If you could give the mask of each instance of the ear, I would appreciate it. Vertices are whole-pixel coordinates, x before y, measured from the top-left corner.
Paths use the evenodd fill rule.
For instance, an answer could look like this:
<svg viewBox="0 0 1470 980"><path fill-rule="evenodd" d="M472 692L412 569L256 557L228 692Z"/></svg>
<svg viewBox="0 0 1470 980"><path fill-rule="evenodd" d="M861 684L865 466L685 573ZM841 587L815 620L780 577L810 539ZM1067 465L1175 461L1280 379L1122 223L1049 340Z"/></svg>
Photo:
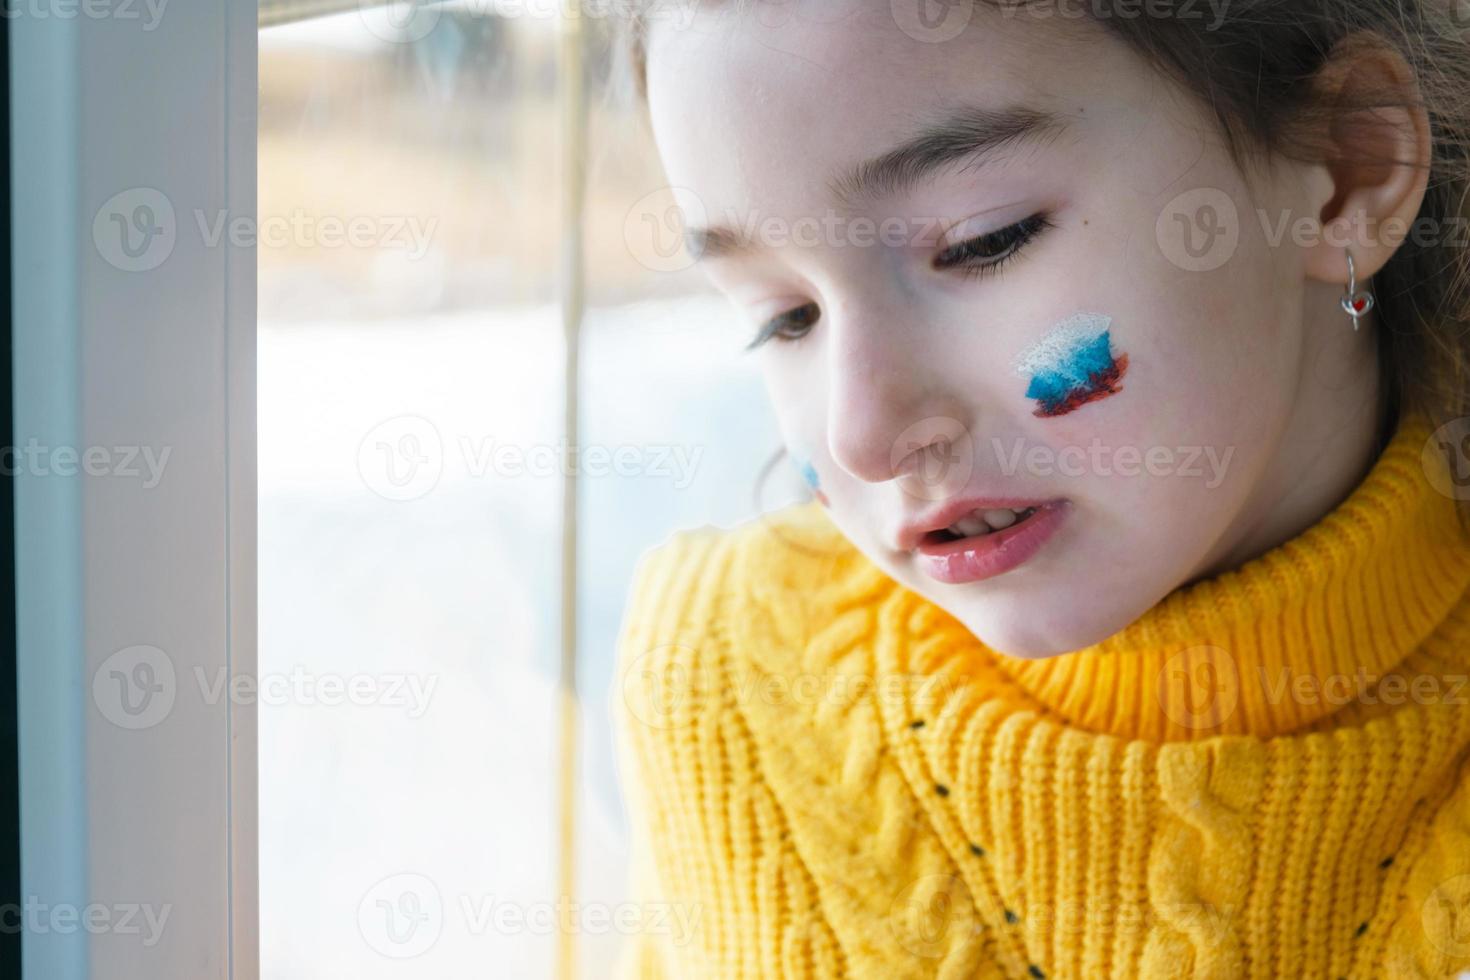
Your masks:
<svg viewBox="0 0 1470 980"><path fill-rule="evenodd" d="M1322 234L1305 252L1306 273L1311 278L1344 286L1348 280L1346 250L1351 250L1360 287L1386 264L1411 229L1426 195L1433 139L1414 72L1393 47L1370 35L1354 35L1336 45L1313 83L1326 112L1316 133L1322 149L1321 162L1313 168Z"/></svg>

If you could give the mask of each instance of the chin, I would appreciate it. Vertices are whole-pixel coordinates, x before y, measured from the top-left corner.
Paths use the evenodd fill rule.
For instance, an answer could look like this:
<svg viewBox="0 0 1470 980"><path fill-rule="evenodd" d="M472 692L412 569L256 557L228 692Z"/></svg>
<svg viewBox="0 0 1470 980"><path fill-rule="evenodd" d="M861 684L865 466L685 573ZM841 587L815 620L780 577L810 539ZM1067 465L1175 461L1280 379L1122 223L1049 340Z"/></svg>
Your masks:
<svg viewBox="0 0 1470 980"><path fill-rule="evenodd" d="M1124 628L1135 619L1136 615L1107 614L1103 610L1116 607L1103 596L1090 596L1095 605L1090 607L1072 602L1039 601L1029 602L1011 597L995 603L948 602L941 604L988 648L1000 654L1018 659L1038 660L1061 656L1096 645Z"/></svg>
<svg viewBox="0 0 1470 980"><path fill-rule="evenodd" d="M989 650L1015 659L1040 660L1070 654L1091 645L1092 641L1086 636L1070 630L1056 630L1049 624L1012 624L996 625L991 619L961 621Z"/></svg>

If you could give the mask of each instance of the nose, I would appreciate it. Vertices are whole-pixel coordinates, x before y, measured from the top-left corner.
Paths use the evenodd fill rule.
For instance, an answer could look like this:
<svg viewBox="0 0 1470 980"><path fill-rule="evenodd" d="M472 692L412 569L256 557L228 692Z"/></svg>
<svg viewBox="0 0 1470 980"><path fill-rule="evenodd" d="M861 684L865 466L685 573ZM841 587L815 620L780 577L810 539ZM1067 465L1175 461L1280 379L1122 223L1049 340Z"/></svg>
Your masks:
<svg viewBox="0 0 1470 980"><path fill-rule="evenodd" d="M946 382L943 352L933 348L933 339L910 315L885 314L870 304L864 311L850 306L829 316L827 342L827 446L833 461L853 477L868 482L931 480L934 455L950 456L955 442L968 443L969 420L965 406L952 396Z"/></svg>

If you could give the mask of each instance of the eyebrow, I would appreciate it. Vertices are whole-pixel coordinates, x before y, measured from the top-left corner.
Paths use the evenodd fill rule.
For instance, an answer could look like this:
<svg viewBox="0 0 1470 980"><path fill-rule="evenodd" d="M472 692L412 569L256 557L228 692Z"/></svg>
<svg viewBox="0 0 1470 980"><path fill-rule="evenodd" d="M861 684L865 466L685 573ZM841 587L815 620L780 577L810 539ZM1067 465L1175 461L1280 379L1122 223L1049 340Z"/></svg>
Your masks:
<svg viewBox="0 0 1470 980"><path fill-rule="evenodd" d="M841 206L851 208L857 201L898 196L934 178L942 169L961 161L976 161L1002 148L1022 142L1053 139L1063 134L1070 124L1066 119L1043 110L1019 104L997 109L962 105L922 128L914 137L827 180L827 189ZM741 231L721 226L691 227L685 231L685 246L697 261L728 257L757 249L760 244L749 241Z"/></svg>

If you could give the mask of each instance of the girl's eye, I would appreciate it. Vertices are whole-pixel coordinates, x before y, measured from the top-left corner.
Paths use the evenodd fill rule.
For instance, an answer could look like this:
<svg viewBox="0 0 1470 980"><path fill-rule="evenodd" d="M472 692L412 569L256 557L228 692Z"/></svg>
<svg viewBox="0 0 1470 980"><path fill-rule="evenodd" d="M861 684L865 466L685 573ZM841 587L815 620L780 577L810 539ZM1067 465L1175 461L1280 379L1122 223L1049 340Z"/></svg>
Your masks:
<svg viewBox="0 0 1470 980"><path fill-rule="evenodd" d="M944 249L934 260L935 268L961 268L968 279L994 273L1042 231L1053 226L1044 213L1037 213L1002 229L969 239ZM799 340L808 334L820 316L816 303L808 303L780 314L763 325L745 349L757 348L773 338L788 342Z"/></svg>
<svg viewBox="0 0 1470 980"><path fill-rule="evenodd" d="M942 269L961 267L968 278L994 273L1007 261L1014 256L1043 230L1052 226L1045 214L1037 213L1007 227L962 242L947 248L935 258L935 267Z"/></svg>
<svg viewBox="0 0 1470 980"><path fill-rule="evenodd" d="M783 341L792 341L799 340L808 333L819 317L819 310L815 302L810 302L778 315L765 323L760 329L755 337L747 346L747 350L754 349L774 337Z"/></svg>

